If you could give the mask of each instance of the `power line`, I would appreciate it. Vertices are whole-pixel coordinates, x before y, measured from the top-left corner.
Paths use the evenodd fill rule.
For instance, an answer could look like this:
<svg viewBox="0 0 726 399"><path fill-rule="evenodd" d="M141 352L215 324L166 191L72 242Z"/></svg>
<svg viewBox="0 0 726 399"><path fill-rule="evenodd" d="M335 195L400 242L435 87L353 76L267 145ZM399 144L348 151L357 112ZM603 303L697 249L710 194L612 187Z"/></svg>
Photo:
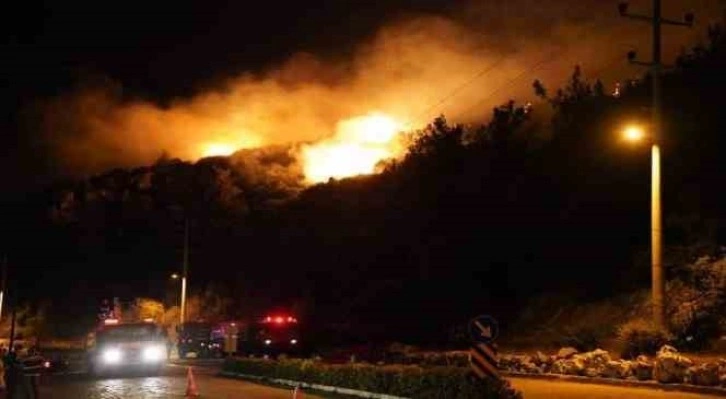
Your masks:
<svg viewBox="0 0 726 399"><path fill-rule="evenodd" d="M561 45L559 48L551 53L549 57L546 57L537 62L533 67L523 71L519 74L494 90L481 100L466 109L462 112L458 113L458 117L463 117L470 113L474 109L480 106L495 95L503 90L512 86L520 80L532 74L556 58L560 58L561 54L566 54L573 51L572 50L561 53L557 51L563 47ZM609 69L622 55L617 55L607 63L605 67L601 67L597 73L602 73L602 71ZM580 56L577 54L573 54L568 57L568 62L572 62L572 58ZM605 32L602 36L608 36ZM622 47L622 45L618 45L617 47Z"/></svg>
<svg viewBox="0 0 726 399"><path fill-rule="evenodd" d="M478 72L471 78L463 84L457 87L444 97L434 104L428 107L422 112L416 116L415 121L422 118L433 109L445 103L458 94L465 88L473 83L502 62L506 58L502 55L497 61ZM474 108L478 106L495 94L499 92L503 89L513 84L518 80L526 76L527 71L525 71L513 79L511 79L503 86L501 86L482 100L478 102L471 107L467 108L464 113L459 115L464 115L468 113ZM534 72L553 58L555 56L543 59L533 66L528 72ZM581 8L577 11L584 11L589 5L585 3L581 3ZM595 25L594 29L599 29L605 26L604 22ZM559 45L559 49L563 48Z"/></svg>
<svg viewBox="0 0 726 399"><path fill-rule="evenodd" d="M435 108L445 103L456 95L468 86L472 84L481 77L492 70L504 61L505 56L500 56L495 62L489 65L478 72L472 77L468 80L454 89L447 95L442 98L436 103L428 107L423 111L415 116L414 120L417 120L423 117Z"/></svg>
<svg viewBox="0 0 726 399"><path fill-rule="evenodd" d="M555 50L550 56L545 58L536 63L535 66L529 69L526 69L512 79L508 80L505 84L500 86L496 88L485 97L471 106L465 109L463 112L459 113L460 117L466 115L474 109L478 107L495 95L502 91L503 89L508 88L518 81L526 76L531 74L545 64L551 61L557 55Z"/></svg>

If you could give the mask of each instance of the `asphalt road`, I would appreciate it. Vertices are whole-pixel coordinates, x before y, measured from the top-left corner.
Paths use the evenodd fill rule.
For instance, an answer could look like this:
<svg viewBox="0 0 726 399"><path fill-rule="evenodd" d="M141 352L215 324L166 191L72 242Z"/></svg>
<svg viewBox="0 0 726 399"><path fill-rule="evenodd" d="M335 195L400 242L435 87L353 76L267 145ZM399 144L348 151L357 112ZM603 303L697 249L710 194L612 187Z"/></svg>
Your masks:
<svg viewBox="0 0 726 399"><path fill-rule="evenodd" d="M130 376L107 378L94 378L84 375L46 376L41 385L41 399L68 399L73 398L96 399L127 399L184 398L186 387L186 367L170 365L166 367L162 375L156 377ZM525 399L623 399L705 399L718 397L713 396L648 389L531 379L509 378L514 387L523 392ZM242 381L216 377L218 367L210 366L195 366L195 378L201 398L210 399L292 399L292 389L270 387ZM305 391L304 399L323 399Z"/></svg>
<svg viewBox="0 0 726 399"><path fill-rule="evenodd" d="M523 392L524 399L585 399L621 399L625 398L632 399L702 399L719 398L719 396L714 396L680 392L672 392L654 389L625 387L568 382L531 379L509 378L515 388Z"/></svg>
<svg viewBox="0 0 726 399"><path fill-rule="evenodd" d="M40 397L44 399L144 399L167 398L185 398L186 384L186 367L168 366L161 375L156 377L130 376L111 378L94 378L84 375L47 376L40 386ZM195 378L201 399L292 399L292 389L276 388L253 384L243 381L233 380L215 377L216 369L195 367ZM323 399L321 398L304 392L304 399Z"/></svg>

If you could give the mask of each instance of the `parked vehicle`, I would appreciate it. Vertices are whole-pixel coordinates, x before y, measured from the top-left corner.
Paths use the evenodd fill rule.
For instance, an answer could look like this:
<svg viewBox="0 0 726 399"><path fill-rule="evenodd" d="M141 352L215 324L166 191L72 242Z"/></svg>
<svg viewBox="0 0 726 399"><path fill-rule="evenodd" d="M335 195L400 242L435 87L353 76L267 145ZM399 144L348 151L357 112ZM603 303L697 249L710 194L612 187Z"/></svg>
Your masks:
<svg viewBox="0 0 726 399"><path fill-rule="evenodd" d="M185 358L192 354L199 358L212 358L221 357L222 353L222 343L215 339L212 334L214 326L212 323L204 322L186 322L177 327L178 338L177 341L177 349L180 358Z"/></svg>
<svg viewBox="0 0 726 399"><path fill-rule="evenodd" d="M302 342L300 325L296 317L285 315L270 315L246 324L240 331L238 337L238 352L243 354L276 355L282 354L295 355L299 355L303 353L303 349L305 342Z"/></svg>
<svg viewBox="0 0 726 399"><path fill-rule="evenodd" d="M167 359L167 339L163 328L151 322L137 323L121 323L114 319L109 319L93 334L92 341L88 346L88 357L91 373L98 375L126 371L141 372L148 375L157 374Z"/></svg>

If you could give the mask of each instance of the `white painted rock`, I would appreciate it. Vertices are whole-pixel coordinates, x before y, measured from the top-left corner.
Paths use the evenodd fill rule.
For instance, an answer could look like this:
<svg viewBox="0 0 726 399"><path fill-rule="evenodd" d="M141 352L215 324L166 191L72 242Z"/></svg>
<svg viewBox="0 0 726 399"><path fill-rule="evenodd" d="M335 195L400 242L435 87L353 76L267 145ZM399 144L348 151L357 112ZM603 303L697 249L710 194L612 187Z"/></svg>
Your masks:
<svg viewBox="0 0 726 399"><path fill-rule="evenodd" d="M688 368L693 366L693 362L686 357L679 354L675 348L666 345L660 349L656 357L653 373L654 379L662 383L680 383L684 382Z"/></svg>

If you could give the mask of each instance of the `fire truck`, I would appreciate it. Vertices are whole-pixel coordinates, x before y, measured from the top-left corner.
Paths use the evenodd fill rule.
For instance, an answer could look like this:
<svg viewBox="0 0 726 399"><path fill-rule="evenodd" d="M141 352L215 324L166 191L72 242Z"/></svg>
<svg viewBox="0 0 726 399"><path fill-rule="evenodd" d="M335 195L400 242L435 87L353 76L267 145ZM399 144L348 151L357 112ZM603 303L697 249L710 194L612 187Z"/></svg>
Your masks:
<svg viewBox="0 0 726 399"><path fill-rule="evenodd" d="M219 338L213 334L215 327L214 323L198 321L200 322L189 322L181 324L177 328L178 339L177 340L177 346L179 357L184 358L193 353L195 357L204 358L212 358L221 357L222 353L222 344Z"/></svg>
<svg viewBox="0 0 726 399"><path fill-rule="evenodd" d="M124 371L141 372L148 375L154 375L158 373L168 358L167 348L168 338L164 329L152 321L124 323L117 319L109 319L104 320L96 330L90 333L86 344L88 360L91 373L95 375L105 375Z"/></svg>
<svg viewBox="0 0 726 399"><path fill-rule="evenodd" d="M244 354L277 355L281 354L298 355L302 354L303 349L305 342L302 342L300 324L296 317L284 314L273 314L255 320L242 326L238 331L237 348L237 353Z"/></svg>
<svg viewBox="0 0 726 399"><path fill-rule="evenodd" d="M188 322L179 326L177 346L180 358L191 356L202 358L212 358L233 355L273 355L286 354L294 356L304 354L303 350L307 345L302 341L300 323L296 317L282 313L278 313L245 321L243 320L227 321L218 323L202 322Z"/></svg>

